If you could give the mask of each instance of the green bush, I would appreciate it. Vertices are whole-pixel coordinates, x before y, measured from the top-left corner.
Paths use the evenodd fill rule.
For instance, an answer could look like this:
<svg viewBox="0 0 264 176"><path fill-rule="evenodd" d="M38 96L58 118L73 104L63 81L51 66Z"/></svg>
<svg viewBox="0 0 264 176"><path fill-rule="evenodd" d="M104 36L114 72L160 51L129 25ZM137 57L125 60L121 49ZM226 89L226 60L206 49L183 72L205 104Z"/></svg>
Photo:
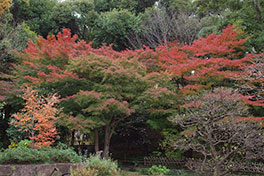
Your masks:
<svg viewBox="0 0 264 176"><path fill-rule="evenodd" d="M82 168L72 169L71 167L70 171L71 175L74 176L98 176L97 171L97 170L90 168Z"/></svg>
<svg viewBox="0 0 264 176"><path fill-rule="evenodd" d="M82 161L82 157L77 155L78 154L71 149L60 149L49 147L43 147L39 149L30 148L29 145L28 141L22 141L14 148L9 148L0 153L0 164L30 164L51 163L78 163Z"/></svg>
<svg viewBox="0 0 264 176"><path fill-rule="evenodd" d="M95 155L91 155L88 159L85 164L87 169L88 168L94 169L96 170L98 175L101 176L120 176L121 174L119 167L118 169L118 164L110 159L101 159L99 156Z"/></svg>
<svg viewBox="0 0 264 176"><path fill-rule="evenodd" d="M15 146L22 148L30 148L32 143L32 141L30 140L22 140Z"/></svg>
<svg viewBox="0 0 264 176"><path fill-rule="evenodd" d="M165 175L169 173L170 172L170 168L169 170L166 166L157 165L159 166L155 165L151 166L153 167L147 169L143 169L140 171L142 174L151 175Z"/></svg>

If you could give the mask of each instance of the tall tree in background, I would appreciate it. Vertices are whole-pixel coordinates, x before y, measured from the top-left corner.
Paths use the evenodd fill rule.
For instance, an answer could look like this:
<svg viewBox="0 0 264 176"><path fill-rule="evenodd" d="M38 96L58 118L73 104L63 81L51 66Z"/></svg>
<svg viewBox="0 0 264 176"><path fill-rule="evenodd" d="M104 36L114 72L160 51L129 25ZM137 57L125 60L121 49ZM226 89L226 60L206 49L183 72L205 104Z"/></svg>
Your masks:
<svg viewBox="0 0 264 176"><path fill-rule="evenodd" d="M73 34L77 34L79 38L88 42L92 40L92 36L94 25L95 27L95 22L99 14L94 10L94 6L93 1L89 0L84 0L72 1L68 0L66 1L60 2L55 5L53 9L51 14L50 19L54 24L53 28L51 29L50 33L55 34L56 34L65 28L69 28Z"/></svg>
<svg viewBox="0 0 264 176"><path fill-rule="evenodd" d="M55 0L15 0L13 5L10 11L13 15L14 19L14 22L17 24L24 22L29 26L31 30L37 33L38 35L47 36L51 30L55 27L56 27L53 21L51 21L51 15L54 7L58 2Z"/></svg>
<svg viewBox="0 0 264 176"><path fill-rule="evenodd" d="M239 28L245 31L246 35L250 36L250 38L247 42L247 46L249 51L258 52L263 52L263 45L262 47L263 40L263 19L262 14L264 9L262 8L264 1L260 0L245 1L235 0L218 1L208 0L196 0L192 3L198 8L196 13L200 16L206 16L213 17L217 19L217 21L209 27L204 27L208 29L214 29L215 32L220 32L220 30L228 24L235 25Z"/></svg>
<svg viewBox="0 0 264 176"><path fill-rule="evenodd" d="M138 17L133 13L127 10L118 10L114 9L114 10L108 12L102 13L100 15L96 21L96 26L95 26L93 39L94 39L93 45L96 47L100 47L104 43L108 45L113 43L113 48L118 51L126 49L129 42L128 41L126 37L128 33L136 32L140 30L140 18Z"/></svg>
<svg viewBox="0 0 264 176"><path fill-rule="evenodd" d="M167 9L163 6L157 6L159 7L150 8L146 10L144 14L141 14L141 31L131 31L132 33L126 35L128 39L131 44L133 49L137 48L141 48L145 45L150 47L154 49L159 46L165 46L168 48L169 43L176 40L183 44L191 44L198 36L198 34L202 28L203 24L201 23L199 18L190 14L186 12L179 11L175 11L170 9Z"/></svg>
<svg viewBox="0 0 264 176"><path fill-rule="evenodd" d="M95 10L98 12L105 12L110 11L114 9L119 9L117 10L125 9L137 14L142 12L146 9L153 6L155 4L156 0L114 0L110 1L106 0L94 0Z"/></svg>

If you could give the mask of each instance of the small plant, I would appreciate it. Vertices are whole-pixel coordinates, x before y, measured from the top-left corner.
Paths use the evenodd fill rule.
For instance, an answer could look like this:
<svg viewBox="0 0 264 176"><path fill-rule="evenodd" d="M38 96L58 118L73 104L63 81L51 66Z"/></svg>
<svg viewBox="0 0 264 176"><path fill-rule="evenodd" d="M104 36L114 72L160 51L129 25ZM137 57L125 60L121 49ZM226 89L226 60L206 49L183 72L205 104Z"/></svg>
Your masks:
<svg viewBox="0 0 264 176"><path fill-rule="evenodd" d="M16 143L12 141L8 147L9 148L18 148L16 147L25 148L30 148L32 143L32 141L28 140L24 140L20 141L17 145Z"/></svg>
<svg viewBox="0 0 264 176"><path fill-rule="evenodd" d="M72 169L71 167L70 171L71 175L74 176L99 176L97 172L97 170L90 168L80 168Z"/></svg>
<svg viewBox="0 0 264 176"><path fill-rule="evenodd" d="M61 142L60 142L54 147L57 149L68 149L69 147L65 144Z"/></svg>
<svg viewBox="0 0 264 176"><path fill-rule="evenodd" d="M139 162L137 161L133 161L134 167L138 167L139 166Z"/></svg>
<svg viewBox="0 0 264 176"><path fill-rule="evenodd" d="M158 165L154 165L150 168L146 169L142 169L141 172L142 174L151 175L165 175L169 173L170 171L170 169L169 169L165 166L160 165L156 166Z"/></svg>
<svg viewBox="0 0 264 176"><path fill-rule="evenodd" d="M32 141L28 140L24 140L20 141L17 145L17 147L26 148L31 148L32 144ZM12 142L11 143L12 145Z"/></svg>
<svg viewBox="0 0 264 176"><path fill-rule="evenodd" d="M8 145L8 148L16 148L16 146L15 142L12 141L10 145Z"/></svg>
<svg viewBox="0 0 264 176"><path fill-rule="evenodd" d="M98 175L101 176L120 176L121 174L119 167L118 169L118 164L115 162L113 160L104 158L102 159L97 155L91 155L86 162L86 168L96 169Z"/></svg>

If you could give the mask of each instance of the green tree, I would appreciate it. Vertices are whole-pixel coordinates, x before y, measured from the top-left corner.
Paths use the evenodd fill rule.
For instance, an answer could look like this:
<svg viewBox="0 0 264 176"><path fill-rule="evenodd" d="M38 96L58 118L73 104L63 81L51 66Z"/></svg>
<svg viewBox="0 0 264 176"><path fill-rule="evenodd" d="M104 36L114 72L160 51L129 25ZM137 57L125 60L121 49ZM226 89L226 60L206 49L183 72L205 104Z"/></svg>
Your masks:
<svg viewBox="0 0 264 176"><path fill-rule="evenodd" d="M192 0L160 0L158 4L160 5L158 6L163 6L167 8L165 9L172 10L177 13L178 12L184 13L189 15L194 13L195 11L195 7Z"/></svg>
<svg viewBox="0 0 264 176"><path fill-rule="evenodd" d="M213 17L218 20L211 26L207 26L202 30L203 32L207 31L206 33L211 31L216 32L220 32L226 25L231 24L236 26L246 32L246 33L250 38L248 41L248 50L254 52L262 52L263 48L262 44L264 39L263 36L263 7L264 1L262 0L243 1L237 0L225 0L227 1L222 0L218 1L208 0L196 0L192 3L197 7L197 14L201 16L208 16Z"/></svg>
<svg viewBox="0 0 264 176"><path fill-rule="evenodd" d="M114 9L120 9L118 10L125 9L126 9L134 13L138 13L143 12L146 8L151 7L155 4L156 0L110 0L112 1L106 0L94 0L95 8L97 12L105 12L110 11Z"/></svg>
<svg viewBox="0 0 264 176"><path fill-rule="evenodd" d="M96 11L94 10L94 6L93 1L89 0L79 0L77 1L68 0L61 2L57 3L52 12L51 17L51 21L56 25L52 28L51 33L55 34L61 31L62 29L67 28L71 29L72 33L78 35L80 39L83 39L88 42L92 40L92 32L95 25L95 20L97 19L98 15Z"/></svg>
<svg viewBox="0 0 264 176"><path fill-rule="evenodd" d="M97 20L96 21L96 26L94 30L94 41L93 45L96 47L99 47L104 43L108 45L113 43L113 48L116 50L123 50L127 48L129 43L127 37L127 35L133 31L139 31L140 23L140 18L135 15L127 10L120 10L114 9L114 10L107 12L101 13Z"/></svg>
<svg viewBox="0 0 264 176"><path fill-rule="evenodd" d="M54 28L55 24L51 20L51 16L53 9L53 8L58 2L55 0L15 0L13 5L11 9L11 13L12 13L14 17L14 21L17 23L20 23L24 21L30 28L30 29L38 34L38 35L47 36L52 29Z"/></svg>
<svg viewBox="0 0 264 176"><path fill-rule="evenodd" d="M33 31L30 30L28 26L24 23L17 25L17 26L13 24L13 21L12 14L8 12L1 15L0 24L0 101L5 99L6 96L11 93L14 93L15 91L12 87L12 81L11 83L9 77L13 68L13 64L15 64L17 60L16 59L14 55L14 50L20 51L24 51L22 50L27 47L27 42L29 38L33 40L35 39L36 35Z"/></svg>

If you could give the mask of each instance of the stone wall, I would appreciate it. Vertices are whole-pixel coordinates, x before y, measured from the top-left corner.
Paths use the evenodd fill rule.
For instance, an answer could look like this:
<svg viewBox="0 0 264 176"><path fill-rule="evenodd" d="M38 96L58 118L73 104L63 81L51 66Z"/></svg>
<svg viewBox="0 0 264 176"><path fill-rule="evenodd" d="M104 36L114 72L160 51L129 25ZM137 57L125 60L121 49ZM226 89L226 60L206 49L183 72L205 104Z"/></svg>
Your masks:
<svg viewBox="0 0 264 176"><path fill-rule="evenodd" d="M31 164L27 165L0 165L0 176L54 176L69 175L70 167L75 168L84 166L82 164L62 163L57 163L55 164L41 164L35 165Z"/></svg>

